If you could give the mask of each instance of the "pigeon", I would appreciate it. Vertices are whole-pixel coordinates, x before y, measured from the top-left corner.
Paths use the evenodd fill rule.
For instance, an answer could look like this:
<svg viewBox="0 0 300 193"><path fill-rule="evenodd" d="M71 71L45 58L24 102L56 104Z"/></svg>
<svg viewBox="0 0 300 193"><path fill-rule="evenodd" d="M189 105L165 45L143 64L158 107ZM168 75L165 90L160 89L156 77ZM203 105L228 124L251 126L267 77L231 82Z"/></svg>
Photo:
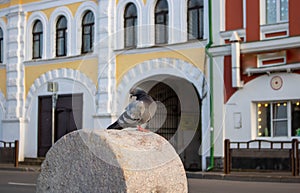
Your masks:
<svg viewBox="0 0 300 193"><path fill-rule="evenodd" d="M148 130L144 128L147 124L153 117L155 113L157 108L157 104L156 103L151 96L148 95L145 91L140 88L137 87L130 90L130 98L136 97L135 98L135 100L128 104L124 111L115 122L110 125L107 129L122 129L132 127L136 127L140 131L148 132Z"/></svg>

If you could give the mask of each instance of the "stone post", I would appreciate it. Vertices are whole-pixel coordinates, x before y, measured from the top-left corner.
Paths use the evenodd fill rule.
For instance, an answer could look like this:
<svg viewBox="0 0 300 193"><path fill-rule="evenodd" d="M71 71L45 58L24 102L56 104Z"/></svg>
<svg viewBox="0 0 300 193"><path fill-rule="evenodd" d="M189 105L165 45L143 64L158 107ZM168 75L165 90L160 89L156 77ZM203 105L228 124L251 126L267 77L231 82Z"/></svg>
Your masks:
<svg viewBox="0 0 300 193"><path fill-rule="evenodd" d="M187 193L187 179L183 165L177 153L170 143L162 137L154 133L147 132L116 130L78 130L67 135L60 139L48 152L45 160L42 165L40 175L37 181L37 192L49 193L60 192L68 193L74 192L105 193L110 192L127 193L150 193L154 192L173 193Z"/></svg>

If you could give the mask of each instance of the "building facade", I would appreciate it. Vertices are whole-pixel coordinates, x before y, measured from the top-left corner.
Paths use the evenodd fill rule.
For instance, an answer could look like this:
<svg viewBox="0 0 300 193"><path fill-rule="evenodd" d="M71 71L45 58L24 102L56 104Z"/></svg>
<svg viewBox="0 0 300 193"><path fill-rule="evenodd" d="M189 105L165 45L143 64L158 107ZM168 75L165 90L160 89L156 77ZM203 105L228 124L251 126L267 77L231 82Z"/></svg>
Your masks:
<svg viewBox="0 0 300 193"><path fill-rule="evenodd" d="M300 77L299 73L300 51L299 46L300 24L298 19L300 13L296 10L300 2L296 0L222 0L218 1L213 1L212 12L221 14L213 19L213 44L210 50L213 60L213 76L214 98L213 102L214 106L214 124L215 158L223 158L223 147L224 139L229 139L232 141L247 141L256 139L260 139L274 141L290 141L295 138L299 138L300 118L299 120L300 111L299 104L300 92L297 86L300 81Z"/></svg>
<svg viewBox="0 0 300 193"><path fill-rule="evenodd" d="M39 0L22 1L16 0L5 0L0 2L0 139L6 141L20 140L20 161L26 158L44 157L51 145L52 138L56 141L65 134L78 129L104 129L122 113L129 100L129 90L137 86L142 88L162 104L158 112L157 122L149 124L150 128L170 141L182 159L186 169L195 170L209 170L215 167L222 167L223 143L226 138L235 141L247 141L255 139L264 139L273 141L298 139L300 124L300 92L297 88L300 78L299 38L300 32L297 8L299 4L298 0L120 0L113 1L105 0L79 0L61 1ZM58 91L54 94L47 89L51 82L58 83ZM57 96L54 116L52 116L52 103ZM55 131L54 139L52 135L53 127Z"/></svg>
<svg viewBox="0 0 300 193"><path fill-rule="evenodd" d="M43 157L51 146L53 117L54 117L55 141L67 133L77 129L104 129L121 114L128 102L130 88L138 86L142 88L163 105L158 118L164 120L149 126L170 141L180 155L187 169L205 169L210 147L209 111L209 83L207 76L209 71L206 61L205 48L208 42L209 29L208 8L209 1L205 0L103 0L95 1L75 0L65 1L33 0L27 1L7 0L0 3L0 78L0 139L6 141L20 140L20 161L27 157ZM47 88L52 81L58 83L57 99L54 114L52 117L52 94Z"/></svg>

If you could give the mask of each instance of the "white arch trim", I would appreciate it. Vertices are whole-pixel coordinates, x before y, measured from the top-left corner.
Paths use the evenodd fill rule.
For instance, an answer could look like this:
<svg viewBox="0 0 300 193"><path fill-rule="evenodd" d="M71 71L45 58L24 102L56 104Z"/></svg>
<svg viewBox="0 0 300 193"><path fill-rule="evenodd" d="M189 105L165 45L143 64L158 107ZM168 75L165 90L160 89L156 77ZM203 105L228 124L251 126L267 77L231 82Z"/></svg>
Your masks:
<svg viewBox="0 0 300 193"><path fill-rule="evenodd" d="M57 69L50 71L46 72L36 79L30 88L30 89L27 95L25 106L25 114L27 121L29 118L29 113L31 105L31 103L34 97L36 97L37 92L38 88L50 81L53 81L60 78L67 79L74 81L82 85L90 92L92 96L96 96L97 89L93 81L80 71L66 68L60 68L62 69Z"/></svg>
<svg viewBox="0 0 300 193"><path fill-rule="evenodd" d="M89 1L90 2L85 2L81 4L78 8L74 18L75 18L74 27L74 36L76 39L75 43L76 45L74 46L75 50L73 50L74 54L77 55L81 54L82 36L82 26L81 26L84 13L89 10L93 12L95 20L95 24L94 29L95 29L94 40L94 45L97 41L98 43L98 37L96 34L98 28L97 9L98 5L96 3ZM96 49L94 49L95 52ZM95 44L94 47L95 48Z"/></svg>
<svg viewBox="0 0 300 193"><path fill-rule="evenodd" d="M148 25L152 26L151 31L152 37L150 41L151 41L151 45L154 45L155 43L155 35L154 37L155 31L155 8L158 1L159 0L148 0L146 4L146 8L145 11L148 16ZM168 25L169 29L168 33L168 41L169 43L173 43L173 36L172 29L174 29L174 22L175 17L174 14L177 14L179 13L174 13L174 0L166 0L168 4L168 19L169 17ZM176 19L178 19L178 15L176 17ZM179 5L181 4L180 2Z"/></svg>
<svg viewBox="0 0 300 193"><path fill-rule="evenodd" d="M116 47L119 49L123 49L124 47L124 18L125 8L128 3L132 3L136 6L137 12L137 18L138 22L137 27L138 25L137 39L138 39L137 43L138 45L136 46L140 47L141 44L142 46L142 41L141 37L142 31L143 19L143 2L138 0L124 0L126 1L119 2L116 9L117 16L116 23L116 30L120 30L116 32L118 41L116 41Z"/></svg>
<svg viewBox="0 0 300 193"><path fill-rule="evenodd" d="M71 48L73 47L72 42L72 33L71 33L73 30L73 19L72 14L69 8L68 8L64 6L63 7L59 7L53 11L53 12L50 17L49 21L50 31L50 51L49 56L51 57L55 57L55 49L56 27L56 23L59 16L62 15L66 17L67 21L67 26L68 30L67 37L67 56L71 55Z"/></svg>
<svg viewBox="0 0 300 193"><path fill-rule="evenodd" d="M2 63L5 64L7 59L7 52L6 54L7 50L6 52L7 48L7 36L8 38L7 31L7 25L5 21L1 18L0 19L0 28L2 29L3 33L3 44L4 48L3 53L3 59Z"/></svg>
<svg viewBox="0 0 300 193"><path fill-rule="evenodd" d="M205 81L205 76L203 72L198 68L192 64L183 60L171 58L160 58L158 59L154 59L143 62L137 65L131 69L123 76L121 81L117 87L116 95L117 103L116 102L117 107L121 107L129 91L136 83L148 78L159 75L169 75L179 77L184 79L192 83L195 87L199 94L200 98L203 98L203 93L207 91L207 87L203 88L203 85L206 85L204 81Z"/></svg>
<svg viewBox="0 0 300 193"><path fill-rule="evenodd" d="M27 60L31 60L32 58L32 32L34 23L36 20L40 20L42 22L43 28L43 49L42 58L47 58L46 54L47 52L46 47L47 49L48 41L48 32L49 28L48 25L48 21L47 17L43 12L39 11L37 11L30 15L30 16L27 23L26 38L26 43L27 41L26 48L26 56L25 56Z"/></svg>

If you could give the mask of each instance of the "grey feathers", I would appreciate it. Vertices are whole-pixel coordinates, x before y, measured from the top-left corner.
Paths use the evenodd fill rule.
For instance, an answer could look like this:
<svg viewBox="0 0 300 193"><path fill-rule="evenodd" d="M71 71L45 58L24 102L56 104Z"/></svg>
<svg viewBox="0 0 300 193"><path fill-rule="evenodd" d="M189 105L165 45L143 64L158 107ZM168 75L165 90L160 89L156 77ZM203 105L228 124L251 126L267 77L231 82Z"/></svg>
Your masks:
<svg viewBox="0 0 300 193"><path fill-rule="evenodd" d="M140 126L144 124L149 122L156 112L157 106L156 102L147 93L141 89L137 88L133 89L131 89L130 92L131 97L135 97L135 101L134 99L125 109L125 113L124 111L117 120L117 121L110 125L107 129L121 129L129 127L133 127Z"/></svg>

